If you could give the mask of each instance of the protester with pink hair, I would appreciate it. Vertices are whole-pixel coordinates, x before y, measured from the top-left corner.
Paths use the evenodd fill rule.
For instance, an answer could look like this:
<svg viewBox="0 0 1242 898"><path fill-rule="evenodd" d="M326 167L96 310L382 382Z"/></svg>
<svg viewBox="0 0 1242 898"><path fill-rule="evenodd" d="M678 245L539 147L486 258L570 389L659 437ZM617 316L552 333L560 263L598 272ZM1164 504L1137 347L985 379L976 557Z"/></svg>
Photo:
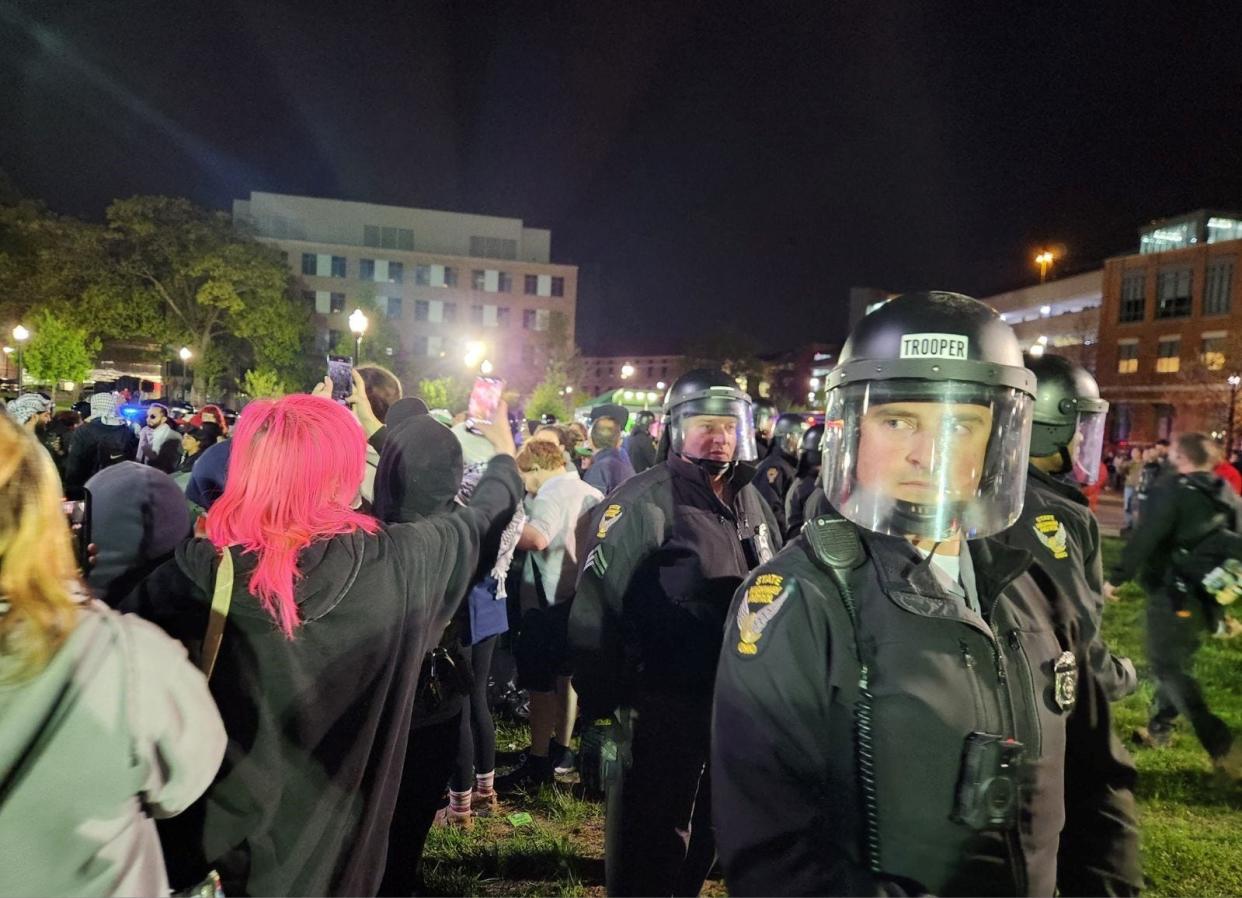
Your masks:
<svg viewBox="0 0 1242 898"><path fill-rule="evenodd" d="M375 895L385 866L388 833L401 776L420 665L453 614L478 567L481 540L494 524L510 518L523 492L503 408L495 425L480 428L498 450L464 512L389 526L354 510L365 467L365 438L359 422L345 407L321 396L296 395L247 405L234 428L227 484L208 514L205 538L187 541L123 603L185 642L203 639L221 551L229 551L235 571L230 609L211 685L230 739L220 774L202 799L162 835L172 882L195 882L211 867L221 872L225 894Z"/></svg>

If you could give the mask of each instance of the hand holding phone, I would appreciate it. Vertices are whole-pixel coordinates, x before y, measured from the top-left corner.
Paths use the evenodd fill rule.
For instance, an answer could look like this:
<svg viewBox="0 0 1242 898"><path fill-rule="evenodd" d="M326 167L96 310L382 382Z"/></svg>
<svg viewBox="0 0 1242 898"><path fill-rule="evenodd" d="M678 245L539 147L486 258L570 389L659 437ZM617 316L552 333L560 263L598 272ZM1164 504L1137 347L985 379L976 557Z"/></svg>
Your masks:
<svg viewBox="0 0 1242 898"><path fill-rule="evenodd" d="M332 383L332 400L339 402L343 402L349 398L353 391L353 357L345 356L328 355L328 375Z"/></svg>
<svg viewBox="0 0 1242 898"><path fill-rule="evenodd" d="M468 402L468 424L478 423L489 424L495 420L497 408L500 402L505 382L499 378L481 376L477 377Z"/></svg>

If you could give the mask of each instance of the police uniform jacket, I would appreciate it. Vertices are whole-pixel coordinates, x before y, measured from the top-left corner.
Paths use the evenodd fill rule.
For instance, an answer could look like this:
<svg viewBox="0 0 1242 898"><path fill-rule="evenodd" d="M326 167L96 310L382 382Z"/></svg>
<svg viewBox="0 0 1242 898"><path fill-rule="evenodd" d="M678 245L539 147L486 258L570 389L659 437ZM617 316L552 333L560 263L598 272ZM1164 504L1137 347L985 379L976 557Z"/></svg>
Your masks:
<svg viewBox="0 0 1242 898"><path fill-rule="evenodd" d="M1072 611L1026 552L986 539L969 543L981 614L941 588L927 561L904 539L860 531L867 560L849 575L858 618L855 632L833 580L814 558L810 538L824 519L816 518L771 562L756 569L739 590L729 620L716 683L712 745L713 814L718 848L730 894L877 894L884 879L937 894L1053 894L1058 836L1063 824L1063 766L1068 710L1076 693L1073 621ZM966 737L975 732L1013 737L1022 742L1030 762L1017 832L979 833L953 819ZM867 734L874 763L878 875L871 873L855 739L860 662L868 666L871 713Z"/></svg>
<svg viewBox="0 0 1242 898"><path fill-rule="evenodd" d="M1026 493L1021 517L1012 527L998 535L997 539L1009 545L1027 550L1054 581L1077 611L1080 641L1089 647L1088 651L1095 678L1112 702L1132 694L1138 684L1132 665L1125 664L1108 650L1101 637L1103 568L1098 521L1090 510L1085 495L1073 485L1032 466L1028 470Z"/></svg>
<svg viewBox="0 0 1242 898"><path fill-rule="evenodd" d="M759 464L756 470L753 482L763 500L768 506L782 533L786 532L786 496L796 476L795 459L775 447Z"/></svg>
<svg viewBox="0 0 1242 898"><path fill-rule="evenodd" d="M806 518L806 505L811 496L817 489L819 474L815 472L795 479L786 497L785 508L785 539L791 539L800 531Z"/></svg>
<svg viewBox="0 0 1242 898"><path fill-rule="evenodd" d="M735 590L752 568L770 558L781 542L777 526L750 481L754 468L737 464L730 480L736 495L728 506L714 494L702 469L676 455L626 481L597 508L598 524L582 554L583 562L568 626L575 685L587 718L608 715L616 707L632 703L640 690L710 698L726 615Z"/></svg>

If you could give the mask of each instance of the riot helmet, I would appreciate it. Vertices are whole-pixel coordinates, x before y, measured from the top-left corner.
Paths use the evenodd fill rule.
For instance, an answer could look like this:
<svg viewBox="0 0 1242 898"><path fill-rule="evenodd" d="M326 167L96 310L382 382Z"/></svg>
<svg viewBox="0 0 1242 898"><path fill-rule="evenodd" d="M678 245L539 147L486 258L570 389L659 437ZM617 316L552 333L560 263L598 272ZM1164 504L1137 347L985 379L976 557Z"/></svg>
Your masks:
<svg viewBox="0 0 1242 898"><path fill-rule="evenodd" d="M816 424L807 428L802 435L799 450L799 456L800 462L804 461L808 466L818 467L822 461L821 446L824 430L823 425Z"/></svg>
<svg viewBox="0 0 1242 898"><path fill-rule="evenodd" d="M650 425L654 423L655 419L655 414L649 410L642 410L635 413L631 432L642 432L650 434Z"/></svg>
<svg viewBox="0 0 1242 898"><path fill-rule="evenodd" d="M838 366L828 375L822 482L829 501L842 515L866 529L882 533L940 540L956 537L975 538L1004 530L1016 520L1022 509L1035 378L1023 365L1022 352L1012 331L991 308L967 296L943 291L900 295L859 321L843 348Z"/></svg>
<svg viewBox="0 0 1242 898"><path fill-rule="evenodd" d="M766 442L771 438L774 425L778 415L778 411L775 405L770 400L763 398L755 398L750 401L753 407L754 425L754 432L756 436Z"/></svg>
<svg viewBox="0 0 1242 898"><path fill-rule="evenodd" d="M664 427L668 440L669 451L697 464L714 474L722 473L737 461L753 461L756 457L751 400L723 370L697 369L680 376L668 390L664 405Z"/></svg>
<svg viewBox="0 0 1242 898"><path fill-rule="evenodd" d="M1061 474L1072 474L1081 484L1094 484L1098 478L1104 439L1105 424L1108 402L1101 399L1097 382L1087 370L1064 357L1046 354L1042 356L1027 356L1025 360L1037 381L1032 417L1030 456L1036 458L1060 454L1062 462Z"/></svg>
<svg viewBox="0 0 1242 898"><path fill-rule="evenodd" d="M796 458L803 433L806 428L805 419L800 415L792 413L783 413L777 418L773 429L772 446L791 458Z"/></svg>

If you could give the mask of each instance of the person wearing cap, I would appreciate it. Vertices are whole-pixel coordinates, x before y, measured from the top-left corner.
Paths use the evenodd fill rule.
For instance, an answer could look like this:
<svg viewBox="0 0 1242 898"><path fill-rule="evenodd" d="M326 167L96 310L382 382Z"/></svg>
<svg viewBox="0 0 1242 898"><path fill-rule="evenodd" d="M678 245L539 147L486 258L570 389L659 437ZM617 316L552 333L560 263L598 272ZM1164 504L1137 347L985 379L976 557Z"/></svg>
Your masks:
<svg viewBox="0 0 1242 898"><path fill-rule="evenodd" d="M580 738L579 773L588 788L604 785L606 796L606 887L609 895L697 895L714 860L707 775L712 687L727 609L734 590L753 567L769 560L781 543L774 519L751 483L755 450L751 401L723 371L695 370L680 377L667 392L659 463L625 482L594 510L569 621L570 652L583 720L592 721Z"/></svg>
<svg viewBox="0 0 1242 898"><path fill-rule="evenodd" d="M120 397L115 392L95 393L90 400L91 417L85 423L74 430L70 441L64 484L69 487L80 487L99 470L122 461L135 459L138 447L138 437L119 412Z"/></svg>
<svg viewBox="0 0 1242 898"><path fill-rule="evenodd" d="M1024 505L1017 523L996 536L999 541L1031 553L1036 563L1056 584L1075 608L1080 642L1086 644L1094 688L1071 717L1066 772L1067 819L1058 854L1058 890L1062 895L1135 894L1143 885L1138 846L1137 816L1133 788L1137 776L1134 762L1113 731L1110 703L1132 694L1137 686L1137 676L1131 659L1115 656L1101 638L1103 571L1099 526L1081 487L1096 481L1100 467L1108 402L1100 398L1098 386L1090 372L1066 358L1049 353L1024 358L1037 381Z"/></svg>
<svg viewBox="0 0 1242 898"><path fill-rule="evenodd" d="M1025 553L995 540L1022 513L1034 383L1012 330L986 305L957 293L901 295L861 319L828 379L822 479L827 505L774 560L755 569L738 591L728 618L715 687L711 768L713 816L720 859L730 894L1054 894L1059 836L1065 819L1064 787L1067 722L1086 678L1073 609Z"/></svg>

